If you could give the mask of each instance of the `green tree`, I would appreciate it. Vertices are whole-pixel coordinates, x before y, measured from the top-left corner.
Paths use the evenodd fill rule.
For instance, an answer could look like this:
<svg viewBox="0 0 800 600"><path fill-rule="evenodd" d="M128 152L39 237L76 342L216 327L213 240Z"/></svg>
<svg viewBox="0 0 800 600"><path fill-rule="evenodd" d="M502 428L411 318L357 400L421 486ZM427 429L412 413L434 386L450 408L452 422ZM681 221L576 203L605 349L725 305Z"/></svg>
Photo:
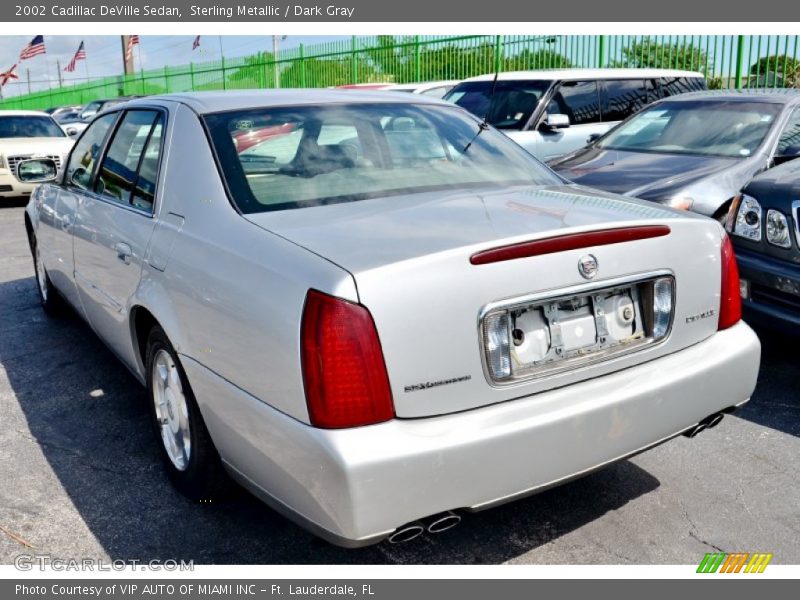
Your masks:
<svg viewBox="0 0 800 600"><path fill-rule="evenodd" d="M327 87L345 85L353 83L352 70L353 66L351 57L320 58L310 57L301 60L294 60L288 67L281 71L281 87L287 88L294 87L300 87L304 81L306 87ZM358 79L360 83L375 81L375 70L365 59L361 58L357 60Z"/></svg>
<svg viewBox="0 0 800 600"><path fill-rule="evenodd" d="M558 68L569 68L573 66L572 62L565 56L550 49L544 48L533 50L526 48L517 54L506 58L504 62L507 70L543 69Z"/></svg>
<svg viewBox="0 0 800 600"><path fill-rule="evenodd" d="M634 42L621 50L622 58L611 62L610 66L615 67L656 68L663 68L682 69L709 73L713 72L713 63L709 58L706 52L694 46L690 43L678 43L662 44L651 38L647 38L640 41Z"/></svg>
<svg viewBox="0 0 800 600"><path fill-rule="evenodd" d="M800 60L786 55L771 55L760 59L749 68L748 87L780 87L795 88L800 87Z"/></svg>

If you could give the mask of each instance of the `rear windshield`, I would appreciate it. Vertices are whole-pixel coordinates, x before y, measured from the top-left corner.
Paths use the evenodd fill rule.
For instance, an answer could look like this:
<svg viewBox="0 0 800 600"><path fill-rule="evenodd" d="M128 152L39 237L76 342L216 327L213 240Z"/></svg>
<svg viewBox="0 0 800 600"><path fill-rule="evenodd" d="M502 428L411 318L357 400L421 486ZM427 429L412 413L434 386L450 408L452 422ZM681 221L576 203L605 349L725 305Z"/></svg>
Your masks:
<svg viewBox="0 0 800 600"><path fill-rule="evenodd" d="M477 119L455 107L390 103L267 108L211 114L205 117L222 171L234 201L243 213L288 209L455 188L473 189L514 185L543 185L560 183L560 179L501 133L486 127Z"/></svg>
<svg viewBox="0 0 800 600"><path fill-rule="evenodd" d="M65 137L65 133L50 116L2 116L0 119L0 138L19 138L42 137Z"/></svg>
<svg viewBox="0 0 800 600"><path fill-rule="evenodd" d="M519 130L524 127L532 115L542 97L551 85L552 81L502 81L498 80L495 85L493 81L464 82L454 88L443 98L466 109L495 127L501 129ZM491 90L495 86L493 97Z"/></svg>

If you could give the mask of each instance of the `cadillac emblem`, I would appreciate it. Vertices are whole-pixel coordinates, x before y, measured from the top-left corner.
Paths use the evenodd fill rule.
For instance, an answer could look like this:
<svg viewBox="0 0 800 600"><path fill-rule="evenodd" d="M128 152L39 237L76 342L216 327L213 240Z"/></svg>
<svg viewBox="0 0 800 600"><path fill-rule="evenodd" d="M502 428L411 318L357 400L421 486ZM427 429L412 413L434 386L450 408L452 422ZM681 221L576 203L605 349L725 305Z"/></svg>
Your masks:
<svg viewBox="0 0 800 600"><path fill-rule="evenodd" d="M579 273L586 279L591 279L595 277L598 271L598 262L595 256L590 254L587 254L579 259L578 266Z"/></svg>

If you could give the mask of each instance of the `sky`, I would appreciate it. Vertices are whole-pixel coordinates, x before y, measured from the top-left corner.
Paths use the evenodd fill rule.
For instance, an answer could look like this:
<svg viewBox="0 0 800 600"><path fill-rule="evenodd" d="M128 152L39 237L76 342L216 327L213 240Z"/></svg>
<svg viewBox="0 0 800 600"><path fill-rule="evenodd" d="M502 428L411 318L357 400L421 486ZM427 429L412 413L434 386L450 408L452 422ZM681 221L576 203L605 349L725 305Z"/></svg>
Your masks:
<svg viewBox="0 0 800 600"><path fill-rule="evenodd" d="M94 78L121 74L123 69L120 36L88 36L54 35L45 37L46 54L20 62L15 70L20 79L3 87L3 96L8 97L28 93L27 70L30 69L31 91L37 91L58 86L59 76L57 64L61 66L61 75L64 82L84 82L87 77ZM134 54L135 68L153 69L168 66L220 59L220 40L225 57L246 56L262 51L272 52L272 36L201 36L200 47L192 51L192 44L195 36L150 36L142 35L139 49ZM20 52L31 40L31 36L16 36L0 35L0 71L5 71L18 61ZM280 48L293 48L297 46L339 40L350 36L287 36L280 44ZM78 62L75 72L66 74L63 70L78 49L82 40L85 44L87 60Z"/></svg>

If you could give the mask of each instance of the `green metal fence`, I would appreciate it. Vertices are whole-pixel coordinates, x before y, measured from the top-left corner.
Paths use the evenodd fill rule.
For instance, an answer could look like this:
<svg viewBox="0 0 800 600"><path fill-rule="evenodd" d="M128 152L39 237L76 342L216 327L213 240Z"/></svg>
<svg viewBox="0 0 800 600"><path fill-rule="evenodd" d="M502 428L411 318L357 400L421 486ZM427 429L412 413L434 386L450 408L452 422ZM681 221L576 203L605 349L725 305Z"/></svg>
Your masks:
<svg viewBox="0 0 800 600"><path fill-rule="evenodd" d="M771 87L800 87L799 36L552 36L400 36L355 37L339 41L283 50L275 57L270 53L143 71L133 75L106 77L81 84L65 86L6 99L0 103L0 108L42 109L53 106L83 104L95 99L129 95L145 95L185 91L293 87L324 87L358 83L383 82L401 83L447 79L459 79L490 72L529 69L596 67L659 67L685 69L703 72L712 88Z"/></svg>

